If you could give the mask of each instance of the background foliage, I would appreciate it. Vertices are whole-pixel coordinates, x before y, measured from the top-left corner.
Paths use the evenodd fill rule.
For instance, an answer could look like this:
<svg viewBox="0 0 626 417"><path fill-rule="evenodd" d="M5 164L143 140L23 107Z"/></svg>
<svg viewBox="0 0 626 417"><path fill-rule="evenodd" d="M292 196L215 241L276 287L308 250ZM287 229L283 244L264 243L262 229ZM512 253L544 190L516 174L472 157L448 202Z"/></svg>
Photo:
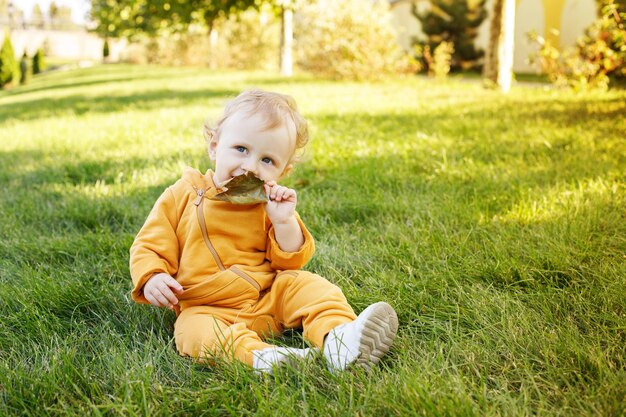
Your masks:
<svg viewBox="0 0 626 417"><path fill-rule="evenodd" d="M426 40L418 38L414 40L414 46L417 46L418 57L422 62L426 69L430 71L431 62L424 53L424 48L428 48L426 54L431 54L443 42L451 43L454 49L450 63L452 68L457 70L461 69L465 70L480 67L480 60L485 52L475 47L474 42L478 34L478 29L488 15L485 6L486 0L430 0L428 9L423 12L419 12L417 3L412 6L412 15L420 21L422 30L426 36Z"/></svg>
<svg viewBox="0 0 626 417"><path fill-rule="evenodd" d="M1 47L0 48L0 88L10 84L18 84L20 79L20 68L19 63L16 59L10 36L5 36Z"/></svg>
<svg viewBox="0 0 626 417"><path fill-rule="evenodd" d="M336 79L375 79L391 74L415 72L415 65L397 43L396 36L389 22L388 5L384 2L365 2L358 0L348 0L340 2L329 0L321 0L299 6L300 20L295 28L297 62L300 67L314 74Z"/></svg>
<svg viewBox="0 0 626 417"><path fill-rule="evenodd" d="M552 82L559 86L568 86L577 91L592 89L607 90L610 80L609 76L620 78L626 78L626 7L609 0L606 5L601 7L601 15L585 31L584 35L578 39L576 46L562 51L535 33L529 34L529 39L539 45L539 49L534 59L539 62L542 72L546 73Z"/></svg>
<svg viewBox="0 0 626 417"><path fill-rule="evenodd" d="M125 37L132 38L142 34L151 36L186 31L190 26L198 25L210 30L216 20L229 16L252 7L257 7L264 1L246 0L182 0L91 0L91 15L96 23L95 31L104 37ZM265 3L272 3L266 0Z"/></svg>
<svg viewBox="0 0 626 417"><path fill-rule="evenodd" d="M34 55L33 54L32 63L32 68L33 74L38 74L45 70L46 69L46 65L45 61L43 48L38 48Z"/></svg>
<svg viewBox="0 0 626 417"><path fill-rule="evenodd" d="M272 9L263 6L258 9L250 9L236 14L232 14L226 19L219 20L219 35L216 45L211 45L208 35L201 31L191 31L164 36L146 37L137 37L122 56L123 62L136 63L149 63L181 66L188 65L205 66L209 65L209 59L212 53L217 57L216 66L223 69L276 69L278 65L278 54L280 35L280 24Z"/></svg>

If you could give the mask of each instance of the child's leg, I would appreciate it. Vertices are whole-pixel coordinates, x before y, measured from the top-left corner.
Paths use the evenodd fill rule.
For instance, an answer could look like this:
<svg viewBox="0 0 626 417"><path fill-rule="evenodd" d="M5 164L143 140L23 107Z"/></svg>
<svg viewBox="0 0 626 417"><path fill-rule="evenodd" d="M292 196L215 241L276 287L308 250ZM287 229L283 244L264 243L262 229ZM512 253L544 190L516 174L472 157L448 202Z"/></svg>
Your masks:
<svg viewBox="0 0 626 417"><path fill-rule="evenodd" d="M228 359L236 359L253 366L253 351L260 350L272 347L272 345L262 342L258 334L247 328L245 323L230 323L227 318L216 315L216 309L206 306L195 306L184 309L178 317L175 323L175 337L177 349L181 355L202 359L218 356Z"/></svg>
<svg viewBox="0 0 626 417"><path fill-rule="evenodd" d="M259 310L271 310L274 317L287 328L303 328L303 336L317 347L323 347L324 337L335 327L355 320L356 315L339 288L320 276L306 271L284 271L276 276L270 292L259 302Z"/></svg>
<svg viewBox="0 0 626 417"><path fill-rule="evenodd" d="M315 345L322 348L331 371L343 370L352 364L357 364L369 369L371 365L377 363L389 350L395 337L398 327L397 315L391 306L386 303L373 304L364 310L357 318L340 289L320 276L304 271L286 271L276 276L270 292L260 302L261 309L270 309L276 318L287 328L302 327L304 337Z"/></svg>

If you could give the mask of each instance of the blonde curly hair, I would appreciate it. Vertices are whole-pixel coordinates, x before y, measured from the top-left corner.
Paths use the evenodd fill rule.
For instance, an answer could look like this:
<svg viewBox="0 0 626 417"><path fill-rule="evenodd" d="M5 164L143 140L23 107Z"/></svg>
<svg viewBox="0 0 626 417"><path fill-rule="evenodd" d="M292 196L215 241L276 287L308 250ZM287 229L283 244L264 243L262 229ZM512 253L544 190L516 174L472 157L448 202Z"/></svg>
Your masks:
<svg viewBox="0 0 626 417"><path fill-rule="evenodd" d="M207 123L204 124L203 133L205 139L208 147L212 140L216 138L218 140L223 126L227 119L239 111L244 111L248 114L260 114L264 117L266 122L263 128L268 130L282 125L288 121L292 121L296 132L295 151L290 162L296 162L300 160L305 147L309 140L308 124L305 118L299 113L295 99L288 95L256 89L253 89L242 92L234 99L226 104L223 114L217 121L214 128Z"/></svg>

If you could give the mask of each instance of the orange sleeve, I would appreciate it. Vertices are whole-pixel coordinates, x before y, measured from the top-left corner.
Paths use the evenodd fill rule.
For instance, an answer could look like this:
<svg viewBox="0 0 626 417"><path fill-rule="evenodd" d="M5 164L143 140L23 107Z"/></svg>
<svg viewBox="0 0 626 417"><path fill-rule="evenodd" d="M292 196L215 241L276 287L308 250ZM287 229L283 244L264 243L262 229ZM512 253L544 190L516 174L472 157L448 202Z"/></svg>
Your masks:
<svg viewBox="0 0 626 417"><path fill-rule="evenodd" d="M276 240L273 225L269 227L266 254L266 258L270 261L272 269L277 270L297 270L302 269L307 262L311 259L315 251L314 239L296 212L296 218L303 234L304 239L304 243L297 252L286 252L282 250Z"/></svg>
<svg viewBox="0 0 626 417"><path fill-rule="evenodd" d="M143 294L143 286L154 274L164 272L172 276L178 272L179 249L178 240L176 234L176 228L178 223L176 203L173 193L169 187L160 197L155 204L141 229L137 235L130 249L130 269L133 285L131 295L133 300L140 303L149 303Z"/></svg>

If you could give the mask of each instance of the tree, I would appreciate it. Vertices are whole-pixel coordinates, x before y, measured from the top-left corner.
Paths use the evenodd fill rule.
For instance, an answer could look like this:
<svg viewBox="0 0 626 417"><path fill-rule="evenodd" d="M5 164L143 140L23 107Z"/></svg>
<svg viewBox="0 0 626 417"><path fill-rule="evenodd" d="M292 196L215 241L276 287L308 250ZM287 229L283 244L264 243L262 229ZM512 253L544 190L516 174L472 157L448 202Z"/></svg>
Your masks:
<svg viewBox="0 0 626 417"><path fill-rule="evenodd" d="M49 6L49 10L48 13L50 21L51 26L53 29L57 27L58 27L58 15L59 9L55 1L52 1Z"/></svg>
<svg viewBox="0 0 626 417"><path fill-rule="evenodd" d="M67 6L58 7L56 24L59 29L70 29L76 26L72 19L72 11L71 7Z"/></svg>
<svg viewBox="0 0 626 417"><path fill-rule="evenodd" d="M150 11L148 7L147 0L92 0L91 16L96 25L93 30L104 38L111 37L115 38L120 37L132 38L138 33L154 34L158 28L156 16L149 16Z"/></svg>
<svg viewBox="0 0 626 417"><path fill-rule="evenodd" d="M193 0L183 1L161 0L91 0L92 4L91 16L96 23L95 31L103 36L116 37L132 37L138 34L154 35L163 32L170 32L185 31L190 25L197 24L204 25L210 33L218 19L240 11L246 10L251 7L258 7L260 1L250 0Z"/></svg>
<svg viewBox="0 0 626 417"><path fill-rule="evenodd" d="M35 4L32 11L31 24L36 27L42 30L45 26L45 20L44 15L41 8L39 4Z"/></svg>
<svg viewBox="0 0 626 417"><path fill-rule="evenodd" d="M496 85L501 91L507 93L510 89L512 78L512 70L514 46L515 1L516 0L496 0L494 1L490 32L489 44L482 76L492 85Z"/></svg>
<svg viewBox="0 0 626 417"><path fill-rule="evenodd" d="M2 46L0 49L0 89L11 83L19 81L20 73L18 63L15 58L14 51L10 37L6 32Z"/></svg>
<svg viewBox="0 0 626 417"><path fill-rule="evenodd" d="M0 19L5 20L6 18L7 22L9 17L8 14L8 0L0 0Z"/></svg>
<svg viewBox="0 0 626 417"><path fill-rule="evenodd" d="M428 46L431 52L442 42L452 42L454 49L451 65L456 69L466 69L478 66L478 62L483 55L483 51L478 49L474 45L474 41L478 33L478 29L488 14L485 9L486 0L430 0L430 7L428 11L420 13L416 5L413 6L412 13L421 23L423 33L428 36L424 46ZM420 44L419 39L416 43Z"/></svg>

